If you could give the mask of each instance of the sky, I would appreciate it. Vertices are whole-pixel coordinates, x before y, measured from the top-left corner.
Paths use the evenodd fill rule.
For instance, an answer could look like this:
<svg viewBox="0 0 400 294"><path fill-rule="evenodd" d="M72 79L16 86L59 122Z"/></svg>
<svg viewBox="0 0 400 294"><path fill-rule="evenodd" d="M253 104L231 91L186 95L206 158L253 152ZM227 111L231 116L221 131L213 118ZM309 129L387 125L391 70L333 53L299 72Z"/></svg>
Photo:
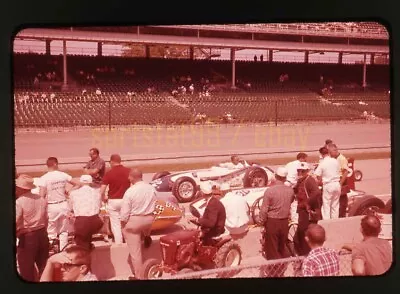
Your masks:
<svg viewBox="0 0 400 294"><path fill-rule="evenodd" d="M87 42L67 41L67 54L84 55L97 55L97 42ZM30 52L35 53L45 53L45 41L29 40L14 40L14 52L22 53L26 53ZM274 52L274 61L283 62L304 62L304 52ZM338 63L338 53L331 52L327 52L324 54L309 54L309 63L321 62L326 63ZM256 54L258 58L262 53L265 61L267 60L268 50L260 50L247 49L236 52L236 60L253 60ZM123 47L122 45L113 45L105 44L103 47L103 56L117 56L121 54ZM343 63L354 63L359 61L363 61L364 58L362 54L347 54L343 56ZM51 55L59 55L63 53L63 48L62 41L51 41ZM230 49L220 49L221 57L212 59L221 59L230 60ZM367 58L367 63L371 62L368 53Z"/></svg>

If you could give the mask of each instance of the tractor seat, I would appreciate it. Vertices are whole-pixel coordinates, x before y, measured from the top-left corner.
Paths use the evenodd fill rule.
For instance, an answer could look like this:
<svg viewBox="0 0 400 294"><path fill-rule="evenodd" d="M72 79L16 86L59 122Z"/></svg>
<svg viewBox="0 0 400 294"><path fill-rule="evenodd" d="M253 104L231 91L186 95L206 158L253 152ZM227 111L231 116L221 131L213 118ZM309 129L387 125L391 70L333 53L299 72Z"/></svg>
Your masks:
<svg viewBox="0 0 400 294"><path fill-rule="evenodd" d="M229 241L233 238L229 235L222 235L222 236L214 238L211 239L211 243L212 245L217 247L222 243L224 243Z"/></svg>

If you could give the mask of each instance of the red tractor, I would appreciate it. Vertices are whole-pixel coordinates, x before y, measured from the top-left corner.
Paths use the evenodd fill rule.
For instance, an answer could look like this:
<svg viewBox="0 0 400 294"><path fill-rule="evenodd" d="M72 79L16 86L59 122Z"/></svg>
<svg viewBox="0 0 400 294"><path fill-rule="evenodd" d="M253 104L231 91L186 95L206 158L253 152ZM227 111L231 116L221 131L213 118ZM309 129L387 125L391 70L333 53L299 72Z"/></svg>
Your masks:
<svg viewBox="0 0 400 294"><path fill-rule="evenodd" d="M204 245L200 237L201 231L198 229L193 229L189 230L183 230L171 233L160 238L160 242L162 257L161 263L156 259L150 259L146 260L143 266L143 276L147 279L153 279L160 278L165 272L173 275L179 273L185 273L207 269L236 266L240 265L242 258L242 253L239 245L233 241L230 236L215 238L212 239L210 244Z"/></svg>

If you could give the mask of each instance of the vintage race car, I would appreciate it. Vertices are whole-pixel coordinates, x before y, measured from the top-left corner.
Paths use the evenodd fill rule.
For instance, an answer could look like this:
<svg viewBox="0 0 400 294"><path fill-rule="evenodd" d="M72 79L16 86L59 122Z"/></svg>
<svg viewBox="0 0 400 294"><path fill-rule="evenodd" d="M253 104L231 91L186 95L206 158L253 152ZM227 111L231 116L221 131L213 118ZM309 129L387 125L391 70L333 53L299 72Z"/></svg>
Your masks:
<svg viewBox="0 0 400 294"><path fill-rule="evenodd" d="M180 221L184 214L184 208L179 205L175 197L171 195L165 195L159 194L161 195L157 195L157 198L155 211L156 217L151 229L151 231L161 230L170 227ZM40 189L36 188L31 190L31 192L37 194L38 194ZM104 206L101 208L103 218L106 213L106 210ZM108 227L101 230L104 232L110 232L110 228ZM38 178L34 178L34 183L37 187Z"/></svg>
<svg viewBox="0 0 400 294"><path fill-rule="evenodd" d="M234 169L220 166L214 166L208 169L185 171L171 174L167 171L156 173L150 183L159 192L170 192L181 202L188 202L192 201L196 198L199 191L199 186L202 181L210 181L218 184L225 183L229 183L231 187L236 188L264 187L270 184L274 179L274 172L272 169L256 164L250 164L244 161L243 168Z"/></svg>
<svg viewBox="0 0 400 294"><path fill-rule="evenodd" d="M348 176L348 183L350 190L347 194L349 198L347 215L350 216L363 215L370 211L381 211L389 208L385 208L385 203L377 197L372 195L368 195L364 192L355 189L354 159L350 158L348 165L350 172ZM250 215L254 224L260 225L258 216L261 207L264 194L269 187L261 187L232 189L231 193L234 193L240 197L245 197L250 211ZM192 202L189 207L189 210L193 216L200 217L204 214L206 199L203 197Z"/></svg>

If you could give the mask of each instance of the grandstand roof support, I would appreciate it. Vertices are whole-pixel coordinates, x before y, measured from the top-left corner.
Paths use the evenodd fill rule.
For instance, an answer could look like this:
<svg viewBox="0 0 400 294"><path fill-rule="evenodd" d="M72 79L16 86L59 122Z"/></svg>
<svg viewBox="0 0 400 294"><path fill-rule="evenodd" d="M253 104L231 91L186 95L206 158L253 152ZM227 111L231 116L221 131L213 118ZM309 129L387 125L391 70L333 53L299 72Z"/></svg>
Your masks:
<svg viewBox="0 0 400 294"><path fill-rule="evenodd" d="M338 57L338 64L342 64L343 62L343 52L339 52Z"/></svg>
<svg viewBox="0 0 400 294"><path fill-rule="evenodd" d="M63 40L63 87L66 88L67 86L67 51L66 40Z"/></svg>
<svg viewBox="0 0 400 294"><path fill-rule="evenodd" d="M366 65L367 65L366 61L367 59L367 55L364 53L363 71L363 85L362 83L364 90L366 87L366 77L367 69Z"/></svg>
<svg viewBox="0 0 400 294"><path fill-rule="evenodd" d="M51 41L50 39L46 39L45 44L46 42L46 55L49 55L47 56L51 55Z"/></svg>
<svg viewBox="0 0 400 294"><path fill-rule="evenodd" d="M309 54L310 52L309 51L305 51L304 60L304 61L307 65L309 62Z"/></svg>
<svg viewBox="0 0 400 294"><path fill-rule="evenodd" d="M102 56L102 42L97 42L97 54L98 56Z"/></svg>
<svg viewBox="0 0 400 294"><path fill-rule="evenodd" d="M231 48L231 54L232 70L232 87L233 89L236 88L235 83L236 78L235 77L235 49L233 48Z"/></svg>
<svg viewBox="0 0 400 294"><path fill-rule="evenodd" d="M269 51L268 49L268 54L269 62L272 63L273 61L273 54L274 52L271 48Z"/></svg>

